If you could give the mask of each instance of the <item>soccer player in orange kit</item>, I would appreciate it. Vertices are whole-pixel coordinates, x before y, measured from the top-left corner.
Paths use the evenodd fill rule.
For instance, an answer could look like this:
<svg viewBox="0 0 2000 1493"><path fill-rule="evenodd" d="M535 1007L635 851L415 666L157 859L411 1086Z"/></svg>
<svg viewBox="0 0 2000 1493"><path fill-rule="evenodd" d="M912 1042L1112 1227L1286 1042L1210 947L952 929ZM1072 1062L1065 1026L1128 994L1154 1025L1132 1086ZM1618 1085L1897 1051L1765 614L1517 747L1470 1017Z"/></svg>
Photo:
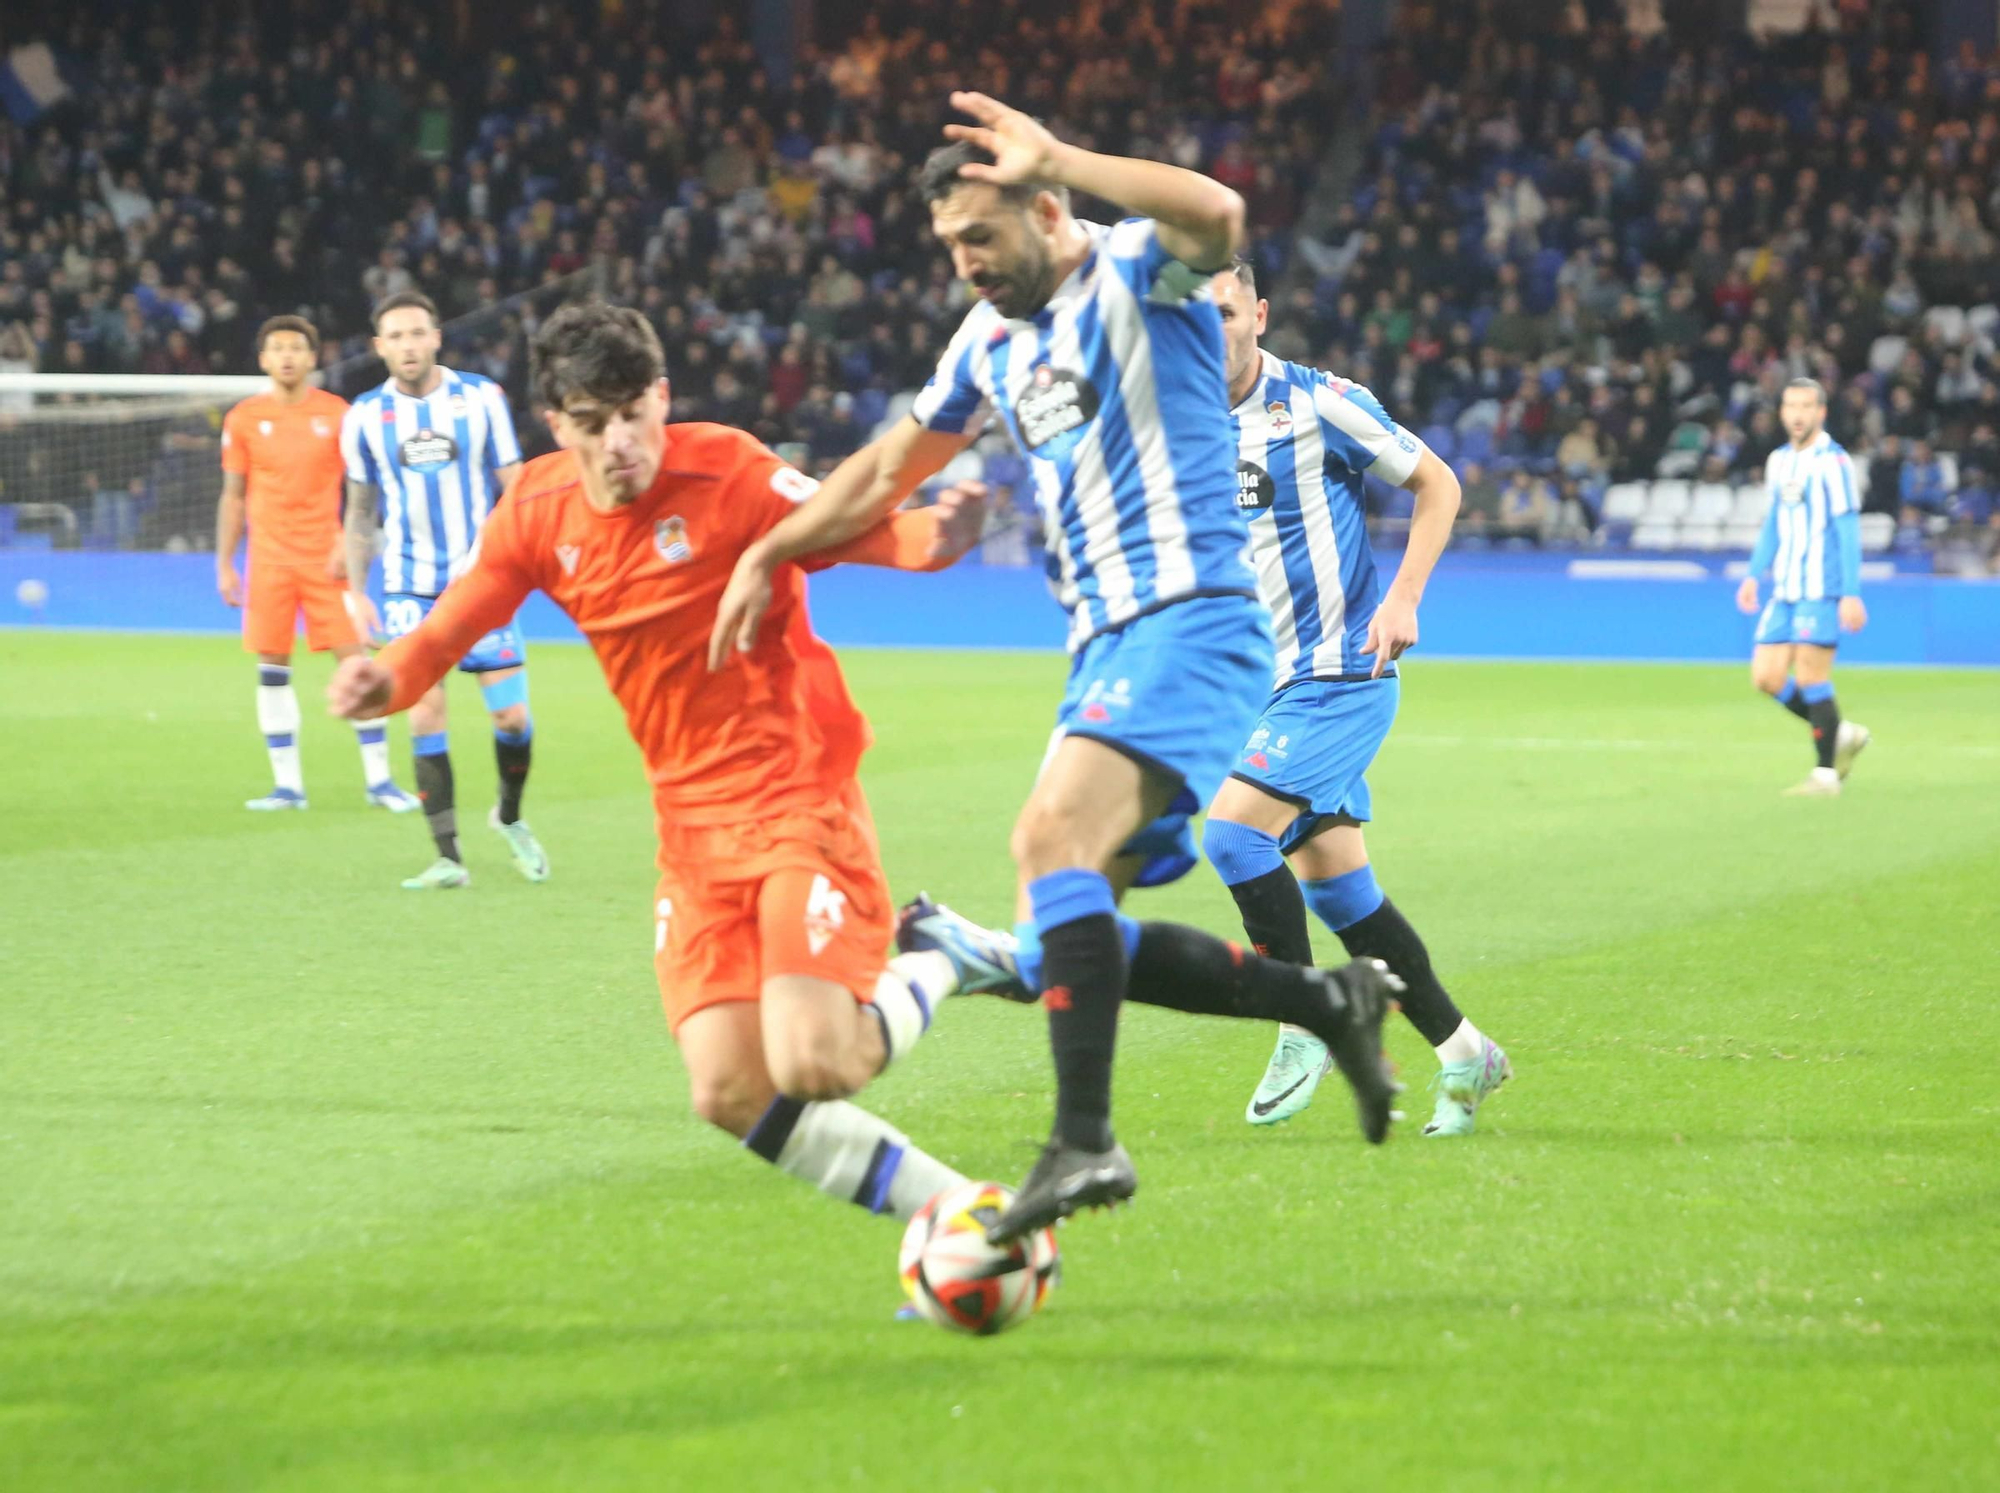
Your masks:
<svg viewBox="0 0 2000 1493"><path fill-rule="evenodd" d="M257 711L275 781L271 793L245 803L254 811L304 810L307 806L297 742L300 714L289 667L298 618L303 612L308 648L343 658L363 652L364 641L348 609L345 584L329 574L328 563L340 536L342 462L338 438L347 403L309 383L320 345L315 327L301 316L277 316L261 324L257 336L258 363L271 387L236 404L225 417L221 441L222 489L217 510L216 575L218 592L226 605L243 608L243 647L259 657ZM391 781L384 728L373 722L356 726L368 803L400 813L419 808L418 800ZM249 576L247 590L233 560L248 523Z"/></svg>
<svg viewBox="0 0 2000 1493"><path fill-rule="evenodd" d="M373 658L345 659L327 690L333 713L362 721L408 709L487 632L508 620L532 590L544 590L584 631L621 706L652 781L659 838L655 963L668 1019L687 1066L694 1110L769 1162L839 1198L904 1219L961 1176L846 1099L917 1042L958 977L942 952L886 956L896 919L867 805L854 775L870 736L829 648L810 631L802 572L785 569L761 641L725 674L710 674L706 660L716 605L740 555L818 486L743 431L711 424L666 425L669 396L660 341L638 311L592 303L561 308L537 332L532 352L532 386L562 451L530 462L480 534L476 562L449 586L420 625ZM954 488L935 509L900 514L821 558L936 570L977 540L981 492Z"/></svg>

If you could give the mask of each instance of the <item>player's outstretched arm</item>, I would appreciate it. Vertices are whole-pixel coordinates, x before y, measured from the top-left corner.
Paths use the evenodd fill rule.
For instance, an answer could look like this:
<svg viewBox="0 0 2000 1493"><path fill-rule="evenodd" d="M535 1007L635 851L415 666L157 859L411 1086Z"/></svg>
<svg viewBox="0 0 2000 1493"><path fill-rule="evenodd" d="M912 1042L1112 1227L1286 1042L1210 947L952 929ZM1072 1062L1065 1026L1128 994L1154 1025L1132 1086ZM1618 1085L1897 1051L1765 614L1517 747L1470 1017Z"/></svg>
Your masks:
<svg viewBox="0 0 2000 1493"><path fill-rule="evenodd" d="M1360 651L1375 657L1370 677L1376 677L1418 641L1417 610L1435 565L1448 543L1461 500L1461 485L1450 466L1426 448L1403 486L1415 495L1415 504L1403 559L1370 624L1368 637Z"/></svg>
<svg viewBox="0 0 2000 1493"><path fill-rule="evenodd" d="M812 495L742 553L719 605L709 651L710 670L721 669L732 648L746 652L754 644L759 623L771 600L771 579L778 566L855 539L880 522L925 479L939 472L978 432L936 432L905 418L885 434L842 462Z"/></svg>
<svg viewBox="0 0 2000 1493"><path fill-rule="evenodd" d="M919 572L935 572L953 565L984 538L987 490L983 482L961 482L939 492L936 503L927 508L895 512L856 539L798 561L810 573L839 564L857 564Z"/></svg>
<svg viewBox="0 0 2000 1493"><path fill-rule="evenodd" d="M1225 267L1243 244L1245 203L1235 191L1199 173L1151 161L1098 154L1062 142L1033 117L978 92L953 92L950 104L978 121L976 125L946 125L946 136L978 145L996 157L992 165L965 165L961 177L1000 185L1027 182L1064 187L1104 199L1157 224L1160 244L1168 254L1198 270L1211 271Z"/></svg>

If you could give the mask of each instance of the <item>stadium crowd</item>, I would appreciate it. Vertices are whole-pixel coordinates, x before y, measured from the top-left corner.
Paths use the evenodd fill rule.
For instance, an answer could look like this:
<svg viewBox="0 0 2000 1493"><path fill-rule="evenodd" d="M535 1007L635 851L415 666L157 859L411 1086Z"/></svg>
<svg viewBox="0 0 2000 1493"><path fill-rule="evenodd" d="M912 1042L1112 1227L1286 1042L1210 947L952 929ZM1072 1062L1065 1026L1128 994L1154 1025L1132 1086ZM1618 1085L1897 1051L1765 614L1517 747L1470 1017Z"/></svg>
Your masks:
<svg viewBox="0 0 2000 1493"><path fill-rule="evenodd" d="M1964 49L1939 69L1917 42L1908 7L1843 4L1828 28L1764 40L1712 30L1584 21L1582 6L1560 7L1549 30L1525 37L1513 7L1406 6L1377 78L1366 168L1332 230L1299 245L1317 280L1277 322L1277 345L1367 383L1464 470L1470 525L1547 536L1594 527L1607 486L1662 477L1721 483L1755 479L1782 437L1775 410L1786 379L1816 377L1831 393L1830 428L1865 472L1867 508L1896 516L1909 543L1953 525L1989 553L2000 532L2000 364L1995 358L1996 228L2000 228L2000 57Z"/></svg>
<svg viewBox="0 0 2000 1493"><path fill-rule="evenodd" d="M1464 473L1468 532L1577 540L1605 527L1607 489L1660 476L1718 483L1751 479L1779 440L1775 396L1787 377L1815 376L1833 392L1832 428L1866 474L1868 507L1895 515L1910 542L1948 528L1988 555L2000 537L2000 366L1995 359L1995 228L2000 226L2000 58L1963 53L1934 68L1901 7L1842 3L1835 27L1763 42L1684 18L1669 32L1649 7L1551 5L1529 39L1514 6L1407 4L1373 72L1366 165L1327 229L1293 242L1338 113L1331 11L1309 0L1242 9L1214 3L992 0L971 28L965 0L894 0L826 17L840 31L775 82L727 12L703 35L677 35L639 7L493 7L468 43L469 6L445 15L319 0L263 9L157 3L78 9L58 43L83 73L75 97L33 123L0 123L0 371L247 372L262 317L302 309L323 328L335 386L352 395L381 372L365 355L371 302L415 285L456 318L573 277L646 310L667 346L679 416L735 422L821 468L858 446L898 392L922 383L965 305L910 187L910 167L935 142L950 88L975 85L1047 115L1072 139L1206 169L1245 194L1264 283L1278 292L1269 346L1366 383ZM445 356L520 391L533 301L470 320Z"/></svg>
<svg viewBox="0 0 2000 1493"><path fill-rule="evenodd" d="M468 47L426 12L310 1L253 21L236 6L158 5L114 28L77 20L70 39L90 77L77 99L30 127L0 125L0 366L55 371L246 372L254 326L270 313L303 309L327 332L326 363L364 353L370 303L412 285L434 296L448 319L587 270L596 289L645 309L666 343L679 416L737 423L828 463L860 444L894 392L923 382L965 306L910 187L913 167L938 140L950 88L976 86L1060 120L1073 139L1204 168L1244 191L1265 262L1275 268L1324 149L1329 108L1323 7L1282 3L1247 31L1225 23L1218 4L997 1L980 7L976 51L949 44L965 5L909 0L826 17L849 31L827 48L805 47L789 82L775 83L726 10L704 36L679 36L626 7L520 9L517 28ZM519 389L522 323L493 318L447 355Z"/></svg>

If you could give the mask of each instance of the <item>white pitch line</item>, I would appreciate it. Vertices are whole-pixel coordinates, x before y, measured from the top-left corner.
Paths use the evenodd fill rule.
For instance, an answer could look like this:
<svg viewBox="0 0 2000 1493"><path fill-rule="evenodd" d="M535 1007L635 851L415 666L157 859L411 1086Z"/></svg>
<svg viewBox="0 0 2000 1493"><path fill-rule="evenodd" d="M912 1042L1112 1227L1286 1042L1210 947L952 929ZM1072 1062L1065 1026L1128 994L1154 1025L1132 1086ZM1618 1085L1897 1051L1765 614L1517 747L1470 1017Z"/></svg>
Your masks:
<svg viewBox="0 0 2000 1493"><path fill-rule="evenodd" d="M1482 737L1391 732L1390 742L1448 749L1481 748L1518 751L1579 752L1711 752L1721 749L1763 752L1770 743L1747 740L1713 741L1631 738ZM1925 749L1929 753L1983 758L2000 757L2000 746L1967 743L1943 746L1928 744Z"/></svg>

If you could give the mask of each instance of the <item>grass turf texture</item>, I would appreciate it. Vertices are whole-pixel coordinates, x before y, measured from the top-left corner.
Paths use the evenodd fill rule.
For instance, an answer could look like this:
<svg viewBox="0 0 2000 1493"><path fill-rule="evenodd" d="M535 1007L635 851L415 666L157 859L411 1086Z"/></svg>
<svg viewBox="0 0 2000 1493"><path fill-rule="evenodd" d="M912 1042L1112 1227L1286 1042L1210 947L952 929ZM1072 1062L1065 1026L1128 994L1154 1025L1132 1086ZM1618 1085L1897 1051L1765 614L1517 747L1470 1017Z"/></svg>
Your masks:
<svg viewBox="0 0 2000 1493"><path fill-rule="evenodd" d="M1877 735L1842 801L1780 799L1809 764L1806 732L1726 668L1415 665L1376 784L1378 866L1466 1009L1509 1047L1519 1072L1468 1143L1422 1142L1431 1057L1396 1024L1411 1119L1382 1151L1360 1144L1338 1085L1296 1123L1260 1133L1239 1118L1269 1048L1269 1029L1126 1009L1117 1114L1143 1179L1137 1206L1065 1229L1065 1278L1043 1319L993 1342L892 1323L896 1229L769 1172L693 1121L651 980L650 821L634 752L584 652L545 646L532 663L538 749L527 809L556 867L546 887L519 881L481 822L493 768L475 691L452 686L471 891L414 897L394 885L431 855L420 823L365 810L351 732L315 714L325 661L300 667L309 814L254 817L237 806L266 782L248 664L230 641L49 636L0 632L0 957L0 1485L10 1489L1166 1488L1421 1485L1476 1489L1989 1487L1996 1442L2000 1164L1995 1144L1996 688L1993 675L1846 671L1842 699ZM1062 667L1057 657L852 653L848 671L881 736L866 773L894 883L993 919L1009 909L1006 827L1036 762ZM1049 1066L1038 1013L973 999L864 1100L972 1175L1018 1180L1049 1117ZM1233 907L1206 869L1137 909L1231 930Z"/></svg>

